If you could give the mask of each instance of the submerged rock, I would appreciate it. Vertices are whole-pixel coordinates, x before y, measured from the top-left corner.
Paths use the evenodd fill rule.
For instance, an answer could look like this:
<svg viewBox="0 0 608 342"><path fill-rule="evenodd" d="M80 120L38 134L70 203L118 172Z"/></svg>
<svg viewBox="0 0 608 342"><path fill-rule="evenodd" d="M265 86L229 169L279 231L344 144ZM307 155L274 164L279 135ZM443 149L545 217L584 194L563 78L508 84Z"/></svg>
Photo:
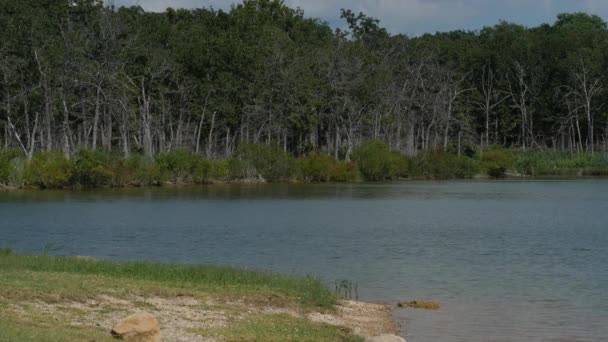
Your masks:
<svg viewBox="0 0 608 342"><path fill-rule="evenodd" d="M158 320L152 315L146 312L140 312L130 316L119 322L116 325L111 332L112 336L128 342L160 342L161 340L160 326Z"/></svg>
<svg viewBox="0 0 608 342"><path fill-rule="evenodd" d="M368 338L364 341L366 342L406 342L406 340L399 336L386 334L387 335L381 335L373 337Z"/></svg>
<svg viewBox="0 0 608 342"><path fill-rule="evenodd" d="M438 310L442 307L439 303L427 301L411 301L409 302L402 302L398 303L398 307L403 308L425 309L426 310Z"/></svg>

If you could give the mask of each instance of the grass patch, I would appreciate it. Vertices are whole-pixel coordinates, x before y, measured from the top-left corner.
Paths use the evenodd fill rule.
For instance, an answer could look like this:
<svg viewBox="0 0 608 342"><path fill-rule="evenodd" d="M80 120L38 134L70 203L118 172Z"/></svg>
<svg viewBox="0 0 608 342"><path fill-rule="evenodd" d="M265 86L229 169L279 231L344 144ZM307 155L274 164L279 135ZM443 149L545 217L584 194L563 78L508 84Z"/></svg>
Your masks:
<svg viewBox="0 0 608 342"><path fill-rule="evenodd" d="M5 276L0 279L1 292L12 282L16 291L20 288L27 288L40 293L57 293L69 296L94 288L105 287L108 282L121 285L125 288L144 288L148 290L155 289L160 292L201 291L220 295L225 294L232 297L255 295L261 300L286 304L294 304L305 308L331 310L337 302L337 296L318 280L311 277L293 277L264 272L246 270L230 267L203 265L183 265L146 262L120 262L89 260L70 257L34 256L0 253L0 271Z"/></svg>
<svg viewBox="0 0 608 342"><path fill-rule="evenodd" d="M526 175L535 176L604 176L608 175L608 154L600 152L593 154L586 152L575 154L561 152L545 151L519 151L515 153L515 159L514 168L516 172Z"/></svg>
<svg viewBox="0 0 608 342"><path fill-rule="evenodd" d="M169 299L191 297L203 303L213 303L205 309L227 315L230 327L195 329L191 331L206 336L220 336L229 341L361 341L349 329L311 322L291 315L278 315L247 311L246 307L263 308L270 307L287 308L295 312L332 312L339 297L312 277L292 277L227 267L199 265L182 265L141 262L117 262L69 257L19 255L5 248L0 253L0 341L111 341L108 322L96 328L96 317L105 317L110 313L126 317L130 312L120 305L96 304L108 297L131 303L138 309L157 310L155 306L147 302L145 298L156 297ZM78 302L89 306L82 307L70 305ZM49 307L55 308L57 312L40 309ZM88 314L86 308L96 308ZM83 322L81 317L89 317ZM110 307L112 312L105 312Z"/></svg>
<svg viewBox="0 0 608 342"><path fill-rule="evenodd" d="M79 326L70 326L65 323L46 315L31 315L27 318L23 319L17 319L8 316L4 310L0 310L0 341L9 342L35 341L42 342L76 342L85 341L108 342L115 341L106 332L101 329L97 329Z"/></svg>
<svg viewBox="0 0 608 342"><path fill-rule="evenodd" d="M250 316L239 320L227 327L210 329L194 329L192 332L206 336L216 336L221 338L226 341L254 341L277 342L298 341L307 342L336 341L362 342L363 339L352 334L350 330L329 325L311 322L303 318L294 317L286 314L259 314L261 315Z"/></svg>

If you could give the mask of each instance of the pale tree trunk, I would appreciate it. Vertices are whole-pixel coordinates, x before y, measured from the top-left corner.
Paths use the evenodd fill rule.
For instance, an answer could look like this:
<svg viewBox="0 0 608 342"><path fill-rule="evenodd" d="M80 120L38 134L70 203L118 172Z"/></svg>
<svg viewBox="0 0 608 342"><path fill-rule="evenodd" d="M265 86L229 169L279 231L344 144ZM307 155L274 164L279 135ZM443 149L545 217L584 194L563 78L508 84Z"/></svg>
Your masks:
<svg viewBox="0 0 608 342"><path fill-rule="evenodd" d="M213 133L215 122L216 112L213 112L212 117L210 128L208 136L208 140L207 149L206 153L207 157L212 158L213 156Z"/></svg>
<svg viewBox="0 0 608 342"><path fill-rule="evenodd" d="M98 130L100 114L101 98L101 85L98 84L97 86L95 102L94 116L93 120L92 143L92 149L96 151L97 145Z"/></svg>
<svg viewBox="0 0 608 342"><path fill-rule="evenodd" d="M62 135L63 145L63 153L66 159L70 159L70 153L69 130L69 111L66 98L64 92L62 91L63 116L62 130L63 136Z"/></svg>
<svg viewBox="0 0 608 342"><path fill-rule="evenodd" d="M208 101L211 91L207 93L207 95L199 123L197 131L196 140L196 148L195 150L198 155L199 152L200 144L203 125L206 113Z"/></svg>
<svg viewBox="0 0 608 342"><path fill-rule="evenodd" d="M151 95L146 92L145 82L142 78L141 84L140 111L142 130L142 143L145 157L151 158L153 155L152 137L151 130L151 116L150 107Z"/></svg>

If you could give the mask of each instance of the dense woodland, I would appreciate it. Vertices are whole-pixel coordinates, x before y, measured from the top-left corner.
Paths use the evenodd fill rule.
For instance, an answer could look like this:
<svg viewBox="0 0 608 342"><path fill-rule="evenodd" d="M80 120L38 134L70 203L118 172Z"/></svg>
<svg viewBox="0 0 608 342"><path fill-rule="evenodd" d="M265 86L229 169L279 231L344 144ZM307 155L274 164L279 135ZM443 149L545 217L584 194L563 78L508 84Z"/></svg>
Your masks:
<svg viewBox="0 0 608 342"><path fill-rule="evenodd" d="M3 147L18 147L29 159L37 151L61 150L68 157L82 148L111 150L127 155L135 151L148 155L184 148L210 157L229 156L242 142L274 144L297 156L313 150L327 152L345 160L350 159L354 146L367 139L383 139L393 150L412 155L422 150L480 150L494 144L524 149L593 150L606 149L608 129L604 73L608 70L608 28L601 18L580 13L560 15L555 23L532 28L504 22L472 32L458 31L413 37L388 34L378 20L346 10L341 13L348 30L334 29L317 20L307 18L302 10L286 7L281 1L261 0L244 1L227 12L208 8L150 13L139 7L123 8L105 7L100 0L5 0L0 3L0 82L1 100L0 133Z"/></svg>

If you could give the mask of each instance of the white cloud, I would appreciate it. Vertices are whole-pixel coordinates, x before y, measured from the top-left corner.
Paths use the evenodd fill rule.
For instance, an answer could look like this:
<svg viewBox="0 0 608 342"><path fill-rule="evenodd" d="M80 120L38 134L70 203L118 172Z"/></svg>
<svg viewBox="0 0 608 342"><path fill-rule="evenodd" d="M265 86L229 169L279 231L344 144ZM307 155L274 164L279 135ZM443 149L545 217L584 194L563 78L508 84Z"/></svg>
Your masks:
<svg viewBox="0 0 608 342"><path fill-rule="evenodd" d="M285 0L286 5L302 8L308 16L322 19L334 25L341 25L339 18L341 7L363 12L370 16L378 18L389 31L395 33L399 32L413 34L460 29L478 29L484 26L493 24L502 19L529 25L535 25L545 22L552 22L557 14L563 12L584 11L608 17L608 0ZM212 7L218 9L229 9L234 0L114 0L117 5L129 5L138 4L150 11L163 11L168 7L179 8Z"/></svg>

